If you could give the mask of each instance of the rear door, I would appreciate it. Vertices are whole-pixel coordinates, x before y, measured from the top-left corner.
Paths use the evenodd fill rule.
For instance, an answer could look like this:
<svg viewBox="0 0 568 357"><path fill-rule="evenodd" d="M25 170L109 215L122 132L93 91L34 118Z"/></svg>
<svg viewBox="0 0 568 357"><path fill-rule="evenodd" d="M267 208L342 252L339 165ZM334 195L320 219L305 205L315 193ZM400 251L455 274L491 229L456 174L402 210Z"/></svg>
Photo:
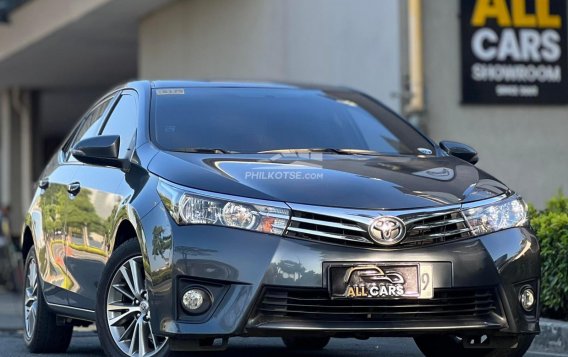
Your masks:
<svg viewBox="0 0 568 357"><path fill-rule="evenodd" d="M98 284L111 250L110 243L116 227L117 213L121 204L132 191L125 181L125 172L118 168L107 167L85 164L81 164L76 174L74 181L77 192L71 203L71 211L78 215L68 219L69 230L72 234L72 239L69 243L66 256L66 265L68 269L68 274L75 283L69 294L69 302L70 306L91 310L95 309L96 296ZM138 98L135 91L125 90L118 97L104 123L99 131L98 135L120 135L119 158L126 158L131 155L133 142L138 120Z"/></svg>

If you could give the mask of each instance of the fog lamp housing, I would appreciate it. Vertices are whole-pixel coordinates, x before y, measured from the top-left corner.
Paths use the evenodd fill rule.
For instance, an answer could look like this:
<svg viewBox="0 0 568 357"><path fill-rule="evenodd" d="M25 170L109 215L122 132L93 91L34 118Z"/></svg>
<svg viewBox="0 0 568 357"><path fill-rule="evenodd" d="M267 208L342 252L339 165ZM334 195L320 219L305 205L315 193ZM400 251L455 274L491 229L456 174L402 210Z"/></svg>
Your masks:
<svg viewBox="0 0 568 357"><path fill-rule="evenodd" d="M198 287L191 287L182 295L181 304L185 311L190 314L200 314L206 312L210 308L212 304L212 300L211 295L208 291L202 288Z"/></svg>
<svg viewBox="0 0 568 357"><path fill-rule="evenodd" d="M536 304L536 296L534 290L530 287L526 287L521 290L520 297L520 302L521 306L526 312L532 311Z"/></svg>

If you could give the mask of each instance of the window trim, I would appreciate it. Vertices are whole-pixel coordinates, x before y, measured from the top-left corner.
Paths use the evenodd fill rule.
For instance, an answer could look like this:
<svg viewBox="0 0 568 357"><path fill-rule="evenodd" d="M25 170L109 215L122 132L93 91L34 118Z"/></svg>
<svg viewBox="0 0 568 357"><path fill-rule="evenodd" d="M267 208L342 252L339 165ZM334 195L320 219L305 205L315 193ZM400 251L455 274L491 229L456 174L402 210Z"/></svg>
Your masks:
<svg viewBox="0 0 568 357"><path fill-rule="evenodd" d="M110 107L110 111L107 113L105 118L98 131L97 135L101 135L107 124L111 116L123 95L130 95L134 97L136 104L137 115L139 115L139 101L138 94L136 91L128 89L124 89L117 95L114 101Z"/></svg>
<svg viewBox="0 0 568 357"><path fill-rule="evenodd" d="M70 152L74 144L76 144L76 136L83 126L87 117L101 105L107 101L109 101L109 104L101 116L102 122L106 122L111 107L114 107L119 93L122 91L120 90L115 90L114 92L108 93L95 102L95 104L91 105L88 110L84 113L79 121L62 147L60 153L62 162L68 163L71 156ZM99 131L97 129L97 134Z"/></svg>
<svg viewBox="0 0 568 357"><path fill-rule="evenodd" d="M100 127L99 128L97 136L101 135L106 127L116 107L120 101L123 96L128 95L132 96L135 100L136 116L136 127L134 131L133 136L128 143L126 159L130 160L133 154L134 150L132 148L136 147L138 129L139 125L140 107L140 99L137 91L127 88L119 91L110 107L109 112L107 112L105 117ZM122 141L120 145L123 145Z"/></svg>

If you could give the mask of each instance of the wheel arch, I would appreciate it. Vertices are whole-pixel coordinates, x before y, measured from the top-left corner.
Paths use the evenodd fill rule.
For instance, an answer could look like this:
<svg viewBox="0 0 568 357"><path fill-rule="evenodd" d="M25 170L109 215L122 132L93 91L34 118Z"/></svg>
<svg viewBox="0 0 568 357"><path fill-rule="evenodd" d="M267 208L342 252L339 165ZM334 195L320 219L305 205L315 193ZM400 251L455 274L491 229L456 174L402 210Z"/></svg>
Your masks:
<svg viewBox="0 0 568 357"><path fill-rule="evenodd" d="M113 244L112 251L114 251L120 246L129 240L136 237L138 241L140 241L140 237L133 224L127 219L122 219L118 225L116 231L114 235L114 240Z"/></svg>
<svg viewBox="0 0 568 357"><path fill-rule="evenodd" d="M24 225L24 227L22 231L21 242L21 251L24 262L31 249L34 245L34 241L33 234L31 229L28 225Z"/></svg>
<svg viewBox="0 0 568 357"><path fill-rule="evenodd" d="M136 239L140 247L143 259L146 263L148 259L144 233L140 224L139 216L134 208L125 206L117 221L116 227L110 243L109 256L119 247L126 242L132 239Z"/></svg>

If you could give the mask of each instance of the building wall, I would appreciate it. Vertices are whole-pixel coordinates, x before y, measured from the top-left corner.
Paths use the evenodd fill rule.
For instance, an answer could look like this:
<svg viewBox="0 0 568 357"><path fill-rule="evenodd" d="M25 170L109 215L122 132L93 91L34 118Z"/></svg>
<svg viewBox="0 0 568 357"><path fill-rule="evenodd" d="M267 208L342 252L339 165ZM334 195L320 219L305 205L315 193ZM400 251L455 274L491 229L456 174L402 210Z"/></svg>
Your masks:
<svg viewBox="0 0 568 357"><path fill-rule="evenodd" d="M261 0L178 0L141 20L139 50L139 78L169 78L279 80L352 86L370 93L399 111L400 107L399 100L394 94L401 90L400 49L401 35L399 26L400 0L313 0L309 1Z"/></svg>
<svg viewBox="0 0 568 357"><path fill-rule="evenodd" d="M465 106L460 104L461 88L459 6L459 0L424 0L423 4L426 97L427 103L426 123L428 132L435 140L450 139L464 142L476 148L480 154L479 167L488 171L520 193L529 201L542 208L545 201L560 189L568 193L568 106Z"/></svg>
<svg viewBox="0 0 568 357"><path fill-rule="evenodd" d="M140 25L139 60L139 77L144 78L181 78L279 80L348 85L368 92L400 112L400 99L395 94L402 92L402 78L406 70L406 57L401 55L406 39L400 20L404 2L396 0L360 0L347 2L338 0L287 1L239 0L179 0L143 18ZM460 57L459 0L423 0L426 102L425 125L428 134L437 140L450 139L461 141L473 146L481 153L479 167L493 174L539 207L560 188L568 192L568 139L568 108L563 106L465 106L460 104Z"/></svg>

